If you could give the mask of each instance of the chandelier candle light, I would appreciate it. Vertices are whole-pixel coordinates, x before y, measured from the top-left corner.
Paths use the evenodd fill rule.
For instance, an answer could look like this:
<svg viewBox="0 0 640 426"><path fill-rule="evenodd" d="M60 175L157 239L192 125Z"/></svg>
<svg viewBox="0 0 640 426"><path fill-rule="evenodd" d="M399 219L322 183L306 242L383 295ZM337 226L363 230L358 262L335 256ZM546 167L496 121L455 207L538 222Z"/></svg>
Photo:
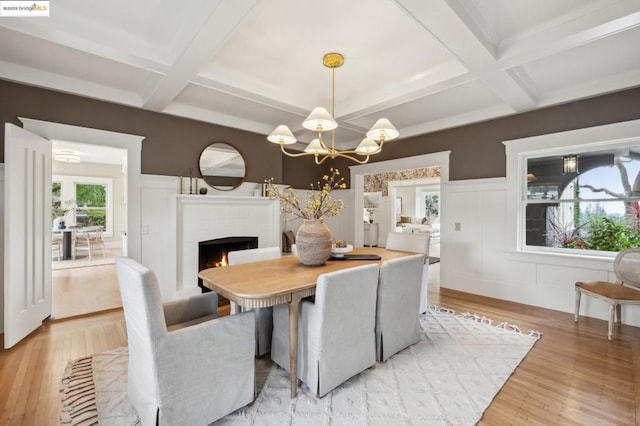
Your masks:
<svg viewBox="0 0 640 426"><path fill-rule="evenodd" d="M304 128L317 132L318 137L312 140L302 153L291 153L285 150L285 145L295 144L297 140L289 128L285 125L280 125L267 137L268 141L279 144L283 153L288 156L295 157L313 155L317 164L321 164L328 158L344 157L361 164L367 163L370 156L381 152L384 143L397 138L400 134L387 118L380 118L366 134L366 136L354 150L344 150L340 151L335 148L335 129L339 126L334 118L335 114L335 69L343 65L344 61L343 55L339 53L329 53L323 56L323 65L332 69L332 111L331 115L324 107L316 107L302 123ZM331 142L328 146L323 139L322 134L331 130ZM363 156L362 160L355 155Z"/></svg>

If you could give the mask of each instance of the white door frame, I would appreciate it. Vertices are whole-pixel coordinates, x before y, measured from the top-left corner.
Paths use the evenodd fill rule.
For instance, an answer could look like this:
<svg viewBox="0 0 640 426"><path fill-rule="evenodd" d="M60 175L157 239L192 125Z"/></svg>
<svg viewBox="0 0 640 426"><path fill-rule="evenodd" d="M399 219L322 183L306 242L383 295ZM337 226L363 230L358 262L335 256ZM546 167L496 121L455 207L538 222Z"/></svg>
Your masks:
<svg viewBox="0 0 640 426"><path fill-rule="evenodd" d="M125 197L127 209L127 255L137 261L141 261L141 207L140 202L141 170L141 152L143 136L108 131L19 117L19 119L23 124L24 129L48 139L64 140L96 145L102 145L127 150L127 156Z"/></svg>

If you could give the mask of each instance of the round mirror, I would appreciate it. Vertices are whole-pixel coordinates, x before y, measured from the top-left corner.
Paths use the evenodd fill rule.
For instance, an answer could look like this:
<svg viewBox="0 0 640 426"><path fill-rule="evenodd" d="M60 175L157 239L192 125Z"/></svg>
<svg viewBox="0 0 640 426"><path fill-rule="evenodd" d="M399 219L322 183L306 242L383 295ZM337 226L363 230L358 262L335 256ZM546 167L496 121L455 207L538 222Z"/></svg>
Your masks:
<svg viewBox="0 0 640 426"><path fill-rule="evenodd" d="M205 182L212 187L218 190L231 190L239 186L243 182L245 175L245 161L241 154L232 146L226 143L216 142L205 148L201 154L199 162L199 166L201 174Z"/></svg>

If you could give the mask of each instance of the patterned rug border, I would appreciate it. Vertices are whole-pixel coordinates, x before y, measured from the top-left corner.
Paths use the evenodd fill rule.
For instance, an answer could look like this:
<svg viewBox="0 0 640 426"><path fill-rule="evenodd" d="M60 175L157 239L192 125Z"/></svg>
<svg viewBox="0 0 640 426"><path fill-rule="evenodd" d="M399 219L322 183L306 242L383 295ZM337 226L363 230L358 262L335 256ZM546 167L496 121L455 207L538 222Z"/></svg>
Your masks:
<svg viewBox="0 0 640 426"><path fill-rule="evenodd" d="M481 316L475 313L465 312L458 315L455 310L448 308L435 305L428 305L427 308L436 312L447 313L455 316L461 318L472 320L475 322L488 325L493 326L493 321L485 316ZM531 336L538 340L543 336L543 333L536 330L530 330L524 334L518 326L507 322L503 322L494 326L496 328L511 331L520 334Z"/></svg>
<svg viewBox="0 0 640 426"><path fill-rule="evenodd" d="M98 412L95 395L95 385L93 377L93 355L69 361L66 367L61 381L60 396L63 405L60 415L60 421L62 425L81 426L93 426L99 424ZM428 305L428 310L437 313L445 313L463 319L486 325L509 332L532 337L534 342L529 350L533 348L538 340L544 335L540 332L532 329L524 334L518 326L505 321L493 326L493 320L483 315L468 312L458 313L452 309L435 305ZM127 347L120 347L107 352L115 353L128 351ZM509 376L510 378L520 364L528 355L528 350ZM275 373L273 369L269 372L269 376ZM494 397L501 391L502 385Z"/></svg>
<svg viewBox="0 0 640 426"><path fill-rule="evenodd" d="M60 391L63 404L61 411L60 418L61 424L72 424L73 426L90 425L98 425L98 413L95 396L95 384L93 378L93 355L75 360L69 361L62 378Z"/></svg>

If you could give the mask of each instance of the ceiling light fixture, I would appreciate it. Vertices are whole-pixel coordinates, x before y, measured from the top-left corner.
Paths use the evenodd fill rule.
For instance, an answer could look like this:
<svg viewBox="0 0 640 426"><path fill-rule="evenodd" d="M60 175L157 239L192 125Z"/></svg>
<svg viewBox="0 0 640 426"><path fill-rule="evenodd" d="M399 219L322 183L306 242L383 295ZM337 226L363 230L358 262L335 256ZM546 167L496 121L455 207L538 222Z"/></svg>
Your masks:
<svg viewBox="0 0 640 426"><path fill-rule="evenodd" d="M71 150L61 150L54 154L54 159L57 161L71 163L79 163L80 161L80 157L78 154Z"/></svg>
<svg viewBox="0 0 640 426"><path fill-rule="evenodd" d="M323 65L332 69L332 110L331 115L324 107L316 107L302 123L303 127L310 130L317 131L318 137L312 140L302 153L290 153L285 150L285 145L295 144L297 141L294 135L286 125L279 125L267 138L270 142L279 144L283 153L288 156L295 157L314 155L316 164L321 164L328 158L344 157L361 164L367 163L370 156L381 152L384 143L397 138L400 134L387 118L380 118L366 134L366 136L354 150L346 150L340 151L335 148L335 129L339 126L334 118L335 114L335 69L343 65L344 61L343 55L339 53L329 53L323 56ZM323 140L322 133L331 130L331 142L328 146ZM363 156L363 159L358 159L355 155Z"/></svg>

